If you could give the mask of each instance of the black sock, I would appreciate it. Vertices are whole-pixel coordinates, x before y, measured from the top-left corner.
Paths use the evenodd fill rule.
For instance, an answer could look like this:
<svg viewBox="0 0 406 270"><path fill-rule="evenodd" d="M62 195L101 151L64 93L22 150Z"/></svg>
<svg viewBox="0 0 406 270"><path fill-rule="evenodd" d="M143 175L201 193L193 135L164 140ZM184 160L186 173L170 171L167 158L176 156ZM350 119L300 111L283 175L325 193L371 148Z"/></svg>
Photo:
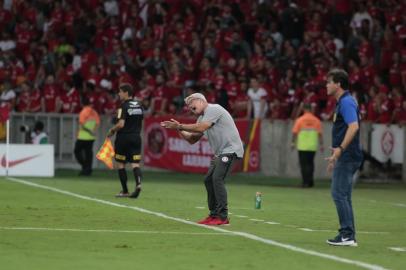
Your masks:
<svg viewBox="0 0 406 270"><path fill-rule="evenodd" d="M134 179L135 177L136 186L139 186L141 184L142 174L141 169L139 167L135 167L134 169L133 167Z"/></svg>
<svg viewBox="0 0 406 270"><path fill-rule="evenodd" d="M120 181L122 186L122 190L124 193L128 193L127 182L127 174L125 168L121 169L118 169L118 173Z"/></svg>

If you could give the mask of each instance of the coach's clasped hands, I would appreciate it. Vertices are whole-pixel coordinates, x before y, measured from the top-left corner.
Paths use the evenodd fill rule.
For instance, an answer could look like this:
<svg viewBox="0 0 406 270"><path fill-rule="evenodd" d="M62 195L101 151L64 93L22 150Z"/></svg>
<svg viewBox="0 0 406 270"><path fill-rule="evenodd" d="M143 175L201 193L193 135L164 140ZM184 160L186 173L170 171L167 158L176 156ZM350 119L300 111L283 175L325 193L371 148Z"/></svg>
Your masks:
<svg viewBox="0 0 406 270"><path fill-rule="evenodd" d="M168 129L180 129L181 124L177 121L174 119L169 120L171 121L163 121L160 123L162 127L164 127Z"/></svg>

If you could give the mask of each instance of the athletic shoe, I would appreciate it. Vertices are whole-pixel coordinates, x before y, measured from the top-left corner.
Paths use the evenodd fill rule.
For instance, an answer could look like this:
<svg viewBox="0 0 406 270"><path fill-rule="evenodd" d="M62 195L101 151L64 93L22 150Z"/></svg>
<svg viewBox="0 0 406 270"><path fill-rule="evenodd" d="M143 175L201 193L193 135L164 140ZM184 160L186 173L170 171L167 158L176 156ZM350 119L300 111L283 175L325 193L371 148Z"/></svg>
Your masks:
<svg viewBox="0 0 406 270"><path fill-rule="evenodd" d="M120 198L128 197L131 195L127 192L120 191L119 193L115 195L115 197Z"/></svg>
<svg viewBox="0 0 406 270"><path fill-rule="evenodd" d="M218 218L220 217L216 217L214 218L210 221L205 224L206 225L212 225L216 226L225 225L229 225L229 220L228 218L224 219Z"/></svg>
<svg viewBox="0 0 406 270"><path fill-rule="evenodd" d="M338 246L351 246L355 247L358 246L358 245L355 239L351 237L346 237L339 235L332 239L328 239L326 242L331 245Z"/></svg>
<svg viewBox="0 0 406 270"><path fill-rule="evenodd" d="M128 196L131 198L135 198L134 199L138 198L141 191L141 187L139 186L138 185L135 189L135 191L131 193L132 194Z"/></svg>
<svg viewBox="0 0 406 270"><path fill-rule="evenodd" d="M197 222L199 224L203 224L207 225L207 223L208 223L214 219L216 218L212 216L209 216Z"/></svg>

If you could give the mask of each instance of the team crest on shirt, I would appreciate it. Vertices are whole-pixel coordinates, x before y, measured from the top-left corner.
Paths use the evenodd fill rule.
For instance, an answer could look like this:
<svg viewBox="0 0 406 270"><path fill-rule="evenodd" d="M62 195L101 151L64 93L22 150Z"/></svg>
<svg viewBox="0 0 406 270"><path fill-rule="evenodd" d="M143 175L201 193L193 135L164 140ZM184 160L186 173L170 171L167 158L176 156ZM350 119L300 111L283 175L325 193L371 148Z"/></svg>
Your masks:
<svg viewBox="0 0 406 270"><path fill-rule="evenodd" d="M229 161L229 158L227 156L224 156L224 158L223 156L221 160L223 160L221 161L225 163Z"/></svg>
<svg viewBox="0 0 406 270"><path fill-rule="evenodd" d="M139 102L138 104L138 101L130 101L129 103L133 106L138 106Z"/></svg>

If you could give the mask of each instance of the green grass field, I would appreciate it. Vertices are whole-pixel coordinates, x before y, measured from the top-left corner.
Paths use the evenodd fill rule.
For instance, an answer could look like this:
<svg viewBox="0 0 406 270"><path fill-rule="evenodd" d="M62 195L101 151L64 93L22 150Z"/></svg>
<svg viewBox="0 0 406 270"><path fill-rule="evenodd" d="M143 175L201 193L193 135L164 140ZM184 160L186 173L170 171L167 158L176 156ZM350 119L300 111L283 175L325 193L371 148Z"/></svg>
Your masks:
<svg viewBox="0 0 406 270"><path fill-rule="evenodd" d="M260 176L234 175L228 179L229 207L231 225L220 227L199 226L193 223L207 215L203 175L144 172L143 190L139 199L115 198L114 194L120 190L116 172L97 171L91 178L78 178L75 171L58 171L56 177L51 179L31 178L0 178L0 268L5 270L20 269L109 269L258 269L406 269L406 251L395 251L393 247L406 250L406 186L399 184L363 184L356 187L353 197L359 247L332 247L325 244L326 239L335 236L338 225L334 204L331 200L328 181L317 182L315 189L301 189L297 187L300 180L288 179L278 179ZM255 191L263 192L263 204L260 210L254 209ZM132 173L128 173L130 185L133 189Z"/></svg>

